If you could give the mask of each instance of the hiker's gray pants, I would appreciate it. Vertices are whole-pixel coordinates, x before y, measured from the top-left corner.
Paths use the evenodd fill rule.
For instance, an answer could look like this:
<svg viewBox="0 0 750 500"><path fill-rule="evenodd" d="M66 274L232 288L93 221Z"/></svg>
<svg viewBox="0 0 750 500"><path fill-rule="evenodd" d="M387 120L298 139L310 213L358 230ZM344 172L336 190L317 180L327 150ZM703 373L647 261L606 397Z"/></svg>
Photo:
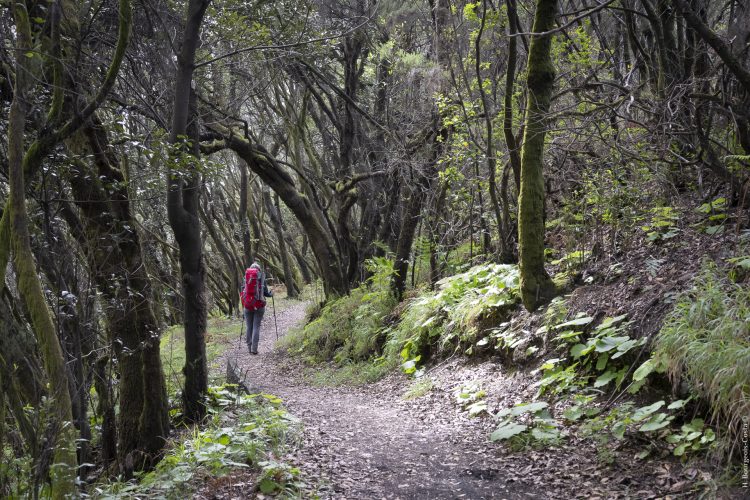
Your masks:
<svg viewBox="0 0 750 500"><path fill-rule="evenodd" d="M265 311L264 307L255 311L245 310L244 313L247 336L247 342L250 352L254 352L257 353L260 334L260 326Z"/></svg>

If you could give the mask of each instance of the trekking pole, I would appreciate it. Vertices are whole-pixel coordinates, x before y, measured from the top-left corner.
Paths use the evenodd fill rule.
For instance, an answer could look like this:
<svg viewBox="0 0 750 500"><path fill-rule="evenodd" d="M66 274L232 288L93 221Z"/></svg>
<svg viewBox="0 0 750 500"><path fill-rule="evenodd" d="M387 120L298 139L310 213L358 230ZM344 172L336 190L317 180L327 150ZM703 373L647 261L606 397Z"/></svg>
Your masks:
<svg viewBox="0 0 750 500"><path fill-rule="evenodd" d="M275 301L273 295L271 296L272 302L272 307L274 319L276 337L277 341L279 340L279 336L278 329L276 314L275 305Z"/></svg>
<svg viewBox="0 0 750 500"><path fill-rule="evenodd" d="M243 310L243 314L241 317L241 326L240 335L238 340L238 344L237 351L239 351L241 347L241 341L243 333L245 321L244 316L244 312Z"/></svg>

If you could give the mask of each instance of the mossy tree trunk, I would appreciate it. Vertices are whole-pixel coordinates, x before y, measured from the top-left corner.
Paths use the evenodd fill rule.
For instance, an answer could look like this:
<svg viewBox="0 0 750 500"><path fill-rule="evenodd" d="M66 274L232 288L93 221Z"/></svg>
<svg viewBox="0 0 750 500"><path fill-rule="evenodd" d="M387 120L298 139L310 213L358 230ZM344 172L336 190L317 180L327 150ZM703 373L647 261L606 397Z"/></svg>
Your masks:
<svg viewBox="0 0 750 500"><path fill-rule="evenodd" d="M200 153L192 87L195 56L200 43L200 32L204 16L210 0L190 0L187 5L186 17L181 47L177 59L172 124L169 139L174 148L170 155L170 164L167 169L167 208L169 221L179 248L184 304L184 318L186 361L184 366L185 384L182 396L185 416L189 421L201 421L206 413L204 399L207 393L208 379L205 339L207 324L207 304L205 294L205 264L203 260L199 215L201 184L200 170L196 164Z"/></svg>
<svg viewBox="0 0 750 500"><path fill-rule="evenodd" d="M273 226L277 237L280 258L288 297L295 298L299 296L299 289L294 278L294 274L292 265L285 236L278 195L275 195L273 202L271 198L270 190L263 190L263 196L265 205Z"/></svg>
<svg viewBox="0 0 750 500"><path fill-rule="evenodd" d="M106 299L104 308L110 340L115 349L120 375L119 413L118 430L120 467L125 474L150 466L164 445L169 432L168 405L165 381L160 356L159 325L152 306L154 302L151 280L146 272L138 233L134 229L136 223L131 210L126 178L119 166L119 159L111 147L103 123L94 115L88 125L66 142L69 152L85 158L91 158L93 162L74 161L70 169L69 179L82 219L82 231L77 237L84 251L98 289Z"/></svg>
<svg viewBox="0 0 750 500"><path fill-rule="evenodd" d="M76 433L72 420L72 407L63 352L56 334L55 326L40 283L31 247L28 216L25 203L24 156L24 140L27 115L30 105L31 70L32 61L27 55L33 48L30 22L24 2L16 1L13 5L13 13L16 27L17 47L14 95L10 107L8 119L8 155L10 234L11 251L17 276L18 289L27 309L49 379L49 396L54 400L53 409L57 429L54 456L51 471L51 497L64 498L75 493L75 479L77 474Z"/></svg>
<svg viewBox="0 0 750 500"><path fill-rule="evenodd" d="M524 137L521 154L521 186L519 200L519 261L521 280L521 293L524 306L531 311L552 298L556 292L555 285L545 270L544 241L544 196L543 157L546 126L555 77L555 70L550 57L552 34L532 35L527 67L528 102ZM558 0L537 0L537 4L532 32L543 33L553 30Z"/></svg>

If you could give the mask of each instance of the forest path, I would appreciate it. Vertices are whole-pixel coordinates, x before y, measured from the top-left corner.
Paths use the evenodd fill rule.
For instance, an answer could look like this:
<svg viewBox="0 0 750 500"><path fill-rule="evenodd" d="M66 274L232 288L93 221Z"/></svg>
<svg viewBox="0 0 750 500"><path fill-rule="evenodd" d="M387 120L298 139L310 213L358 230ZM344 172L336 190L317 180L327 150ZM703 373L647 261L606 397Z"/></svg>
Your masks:
<svg viewBox="0 0 750 500"><path fill-rule="evenodd" d="M281 397L288 410L303 422L304 428L301 446L284 459L303 469L303 479L314 484L310 496L319 495L323 498L525 498L538 497L530 485L518 486L511 477L500 479L497 464L492 463L492 451L486 442L486 434L471 435L470 431L445 418L415 412L413 406L400 398L400 391L393 394L391 388L374 385L363 387L322 387L311 385L297 362L274 350L274 319L269 306L264 319L258 356L249 355L244 341L238 355L236 350L227 354L237 355L239 367L246 375L246 382L252 392L267 392ZM304 319L306 302L294 302L277 316L279 335L283 335Z"/></svg>
<svg viewBox="0 0 750 500"><path fill-rule="evenodd" d="M495 424L492 418L471 418L456 405L452 388L476 377L498 381L496 393L511 393L518 380L494 363L465 365L463 360L449 360L430 373L435 384L428 395L412 401L404 400L403 395L410 382L399 374L393 374L377 383L361 387L315 385L310 380L310 370L275 347L274 319L270 306L263 321L259 355L250 355L244 342L238 351L234 346L225 356L236 357L251 392L265 392L281 397L289 412L301 420L304 427L300 444L281 460L302 469L302 479L308 489L301 493L304 498L388 499L501 498L651 498L681 491L688 483L679 467L663 461L641 462L632 459L632 452L624 449L609 460L603 460L595 444L588 440L573 439L558 448L528 449L514 454L487 439ZM303 321L307 302L279 301L281 306L277 316L280 337ZM258 493L233 490L210 498L252 498Z"/></svg>

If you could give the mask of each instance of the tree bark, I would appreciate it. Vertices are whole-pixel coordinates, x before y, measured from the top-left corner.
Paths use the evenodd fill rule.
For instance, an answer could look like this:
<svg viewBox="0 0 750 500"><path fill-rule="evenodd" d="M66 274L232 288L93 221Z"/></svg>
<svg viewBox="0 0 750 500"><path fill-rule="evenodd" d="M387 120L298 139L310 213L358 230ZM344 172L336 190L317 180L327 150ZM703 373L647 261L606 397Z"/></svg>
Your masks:
<svg viewBox="0 0 750 500"><path fill-rule="evenodd" d="M475 72L485 121L486 141L486 157L488 173L489 194L497 225L499 246L499 261L504 262L513 261L512 253L508 247L508 241L507 234L509 222L503 215L498 197L496 177L497 169L497 161L495 151L494 128L493 124L494 112L491 108L484 86L484 82L481 72L481 40L487 17L487 0L484 0L481 22L475 41ZM509 68L511 59L515 60L515 47L512 47L513 55L509 55ZM511 41L515 44L515 38L511 36Z"/></svg>
<svg viewBox="0 0 750 500"><path fill-rule="evenodd" d="M62 499L75 494L75 479L77 475L76 434L72 419L72 404L69 391L69 383L63 353L38 275L31 247L25 199L24 160L24 134L29 106L28 96L31 80L30 58L25 55L33 49L30 22L24 1L15 0L13 9L17 38L17 47L14 95L9 111L7 135L8 139L9 211L11 249L17 275L18 289L27 309L49 379L50 396L54 401L52 409L56 426L53 464L51 468L51 497Z"/></svg>
<svg viewBox="0 0 750 500"><path fill-rule="evenodd" d="M168 218L180 251L180 268L184 298L184 322L186 359L184 368L185 384L182 396L185 419L195 422L202 420L206 412L204 401L208 385L208 379L205 340L207 321L207 307L205 295L205 265L203 261L199 215L201 174L196 166L200 152L198 142L197 125L194 121L193 93L192 89L195 55L200 42L200 31L204 16L210 0L190 0L188 4L181 48L177 58L177 73L175 79L173 114L169 141L173 148L170 155L170 165L167 171L167 204ZM183 163L179 169L171 167Z"/></svg>
<svg viewBox="0 0 750 500"><path fill-rule="evenodd" d="M527 68L528 103L525 130L521 156L521 190L519 198L519 250L522 300L528 310L533 311L541 304L551 299L556 293L555 286L544 267L545 260L544 251L544 192L543 161L544 143L547 121L555 76L555 71L550 54L552 34L532 36ZM554 28L557 5L557 0L537 0L537 4L532 32L537 33L547 32Z"/></svg>
<svg viewBox="0 0 750 500"><path fill-rule="evenodd" d="M86 127L66 143L73 154L91 157L96 168L92 169L82 162L72 163L69 180L82 217L83 233L78 236L98 289L107 300L104 308L109 334L117 358L121 378L119 403L120 407L118 427L120 465L126 476L138 469L150 466L163 447L169 432L168 406L165 381L161 364L158 321L152 307L154 301L151 280L145 269L139 236L135 229L136 224L132 213L124 176L118 165L118 160L109 143L106 132L98 117L94 116Z"/></svg>
<svg viewBox="0 0 750 500"><path fill-rule="evenodd" d="M747 92L750 93L750 70L744 67L738 58L732 52L731 47L706 25L692 9L686 0L671 0L675 5L690 27L707 43L711 46L727 67L736 77Z"/></svg>
<svg viewBox="0 0 750 500"><path fill-rule="evenodd" d="M298 286L296 285L285 238L281 216L280 208L278 204L278 195L276 195L276 204L272 201L269 190L263 190L263 196L267 211L271 220L277 238L281 263L284 276L284 282L287 288L287 296L291 298L296 298L299 294Z"/></svg>
<svg viewBox="0 0 750 500"><path fill-rule="evenodd" d="M291 176L284 171L271 155L260 146L251 144L249 140L245 139L230 131L225 131L226 146L235 151L260 178L267 185L274 191L293 213L308 236L311 247L318 264L327 297L331 298L348 294L349 286L344 266L336 245L335 238L321 211L310 199L297 188Z"/></svg>

